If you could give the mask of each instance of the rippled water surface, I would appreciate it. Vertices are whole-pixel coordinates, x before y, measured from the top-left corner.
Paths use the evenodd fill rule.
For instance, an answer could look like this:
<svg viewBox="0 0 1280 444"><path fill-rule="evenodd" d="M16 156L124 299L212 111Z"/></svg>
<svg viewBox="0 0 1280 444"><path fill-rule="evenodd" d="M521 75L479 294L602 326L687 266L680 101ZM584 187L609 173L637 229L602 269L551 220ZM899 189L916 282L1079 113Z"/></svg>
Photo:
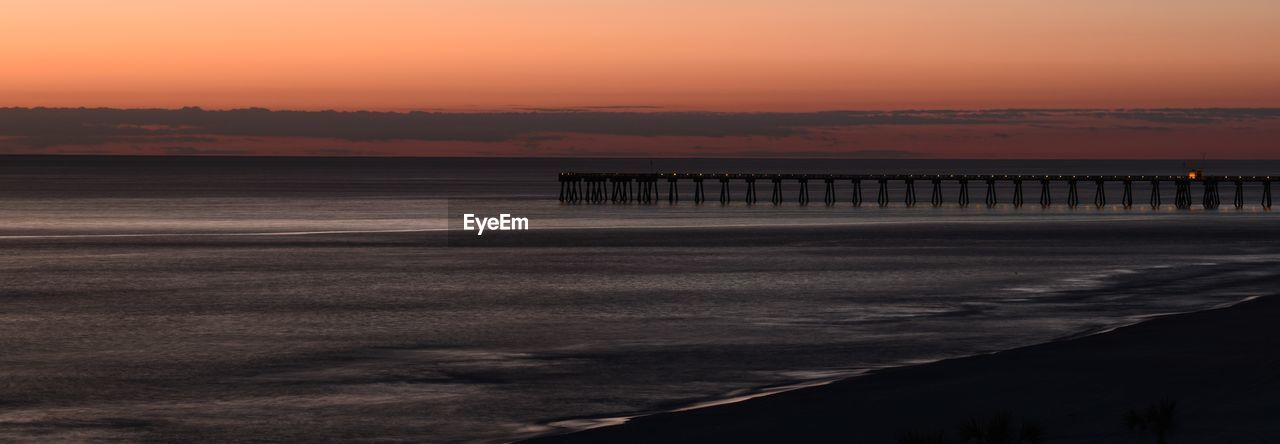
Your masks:
<svg viewBox="0 0 1280 444"><path fill-rule="evenodd" d="M848 185L841 184L834 207L795 205L791 183L784 205L692 205L690 191L676 205L568 205L557 202L557 171L726 171L855 173L1178 174L1179 162L862 161L513 159L292 159L2 158L0 169L0 364L0 435L7 439L255 439L288 440L383 438L412 441L500 441L592 424L606 418L670 409L781 386L852 375L867 369L1003 349L1097 331L1157 314L1201 309L1267 293L1280 275L1279 217L1259 207L1260 189L1246 188L1247 207L1179 211L1168 202L1160 208L955 206L953 184L945 206L850 206ZM528 216L533 230L477 240L456 230L461 213ZM1217 162L1213 174L1280 173L1277 162ZM1137 201L1146 202L1146 184L1139 184ZM1083 197L1093 197L1092 184L1081 184Z"/></svg>

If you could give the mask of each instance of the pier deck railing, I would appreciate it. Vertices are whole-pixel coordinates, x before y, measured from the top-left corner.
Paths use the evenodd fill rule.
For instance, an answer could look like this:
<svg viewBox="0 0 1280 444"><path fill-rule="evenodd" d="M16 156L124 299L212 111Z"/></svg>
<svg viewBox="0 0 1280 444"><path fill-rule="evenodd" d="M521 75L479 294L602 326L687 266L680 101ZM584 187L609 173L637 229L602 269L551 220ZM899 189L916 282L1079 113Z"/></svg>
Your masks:
<svg viewBox="0 0 1280 444"><path fill-rule="evenodd" d="M1013 184L1013 193L1010 201L1016 208L1025 205L1024 182L1039 184L1039 203L1043 208L1053 205L1053 184L1065 184L1067 188L1066 204L1073 208L1080 204L1079 182L1094 183L1094 204L1099 207L1107 205L1106 183L1115 182L1122 186L1121 204L1128 209L1134 205L1134 182L1151 184L1148 204L1154 208L1163 205L1162 184L1170 184L1175 191L1172 203L1179 209L1189 209L1194 203L1193 184L1199 184L1201 195L1200 204L1207 209L1217 209L1221 203L1220 183L1234 184L1233 205L1241 209L1245 204L1245 184L1261 184L1261 207L1269 209L1272 204L1271 181L1279 176L1108 175L967 175L945 174L767 174L745 173L635 173L565 172L559 174L560 201L570 203L657 203L663 199L658 183L666 182L666 200L671 204L680 200L679 181L689 181L693 187L692 199L700 205L708 200L704 185L707 180L719 183L719 203L726 204L733 200L730 183L741 182L745 185L744 203L757 204L756 181L768 182L771 187L770 203L780 204L786 200L783 184L790 181L796 184L796 202L804 205L810 202L809 181L823 182L823 204L835 205L838 200L837 184L850 184L849 200L856 207L863 203L862 182L877 184L876 203L884 207L894 200L890 195L889 184L901 182L904 186L902 201L909 206L917 204L916 182L931 184L930 205L939 206L949 199L944 196L943 183L955 183L959 191L955 201L960 207L970 204L969 182L986 184L986 192L983 201L988 207L1000 203L997 184Z"/></svg>

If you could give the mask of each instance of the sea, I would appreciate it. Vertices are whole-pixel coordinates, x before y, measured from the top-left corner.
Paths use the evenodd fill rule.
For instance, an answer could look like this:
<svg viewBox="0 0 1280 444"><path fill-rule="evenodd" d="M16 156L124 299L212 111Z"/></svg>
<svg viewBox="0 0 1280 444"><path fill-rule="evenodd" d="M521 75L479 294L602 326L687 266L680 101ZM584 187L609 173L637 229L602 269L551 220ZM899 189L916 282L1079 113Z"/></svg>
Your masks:
<svg viewBox="0 0 1280 444"><path fill-rule="evenodd" d="M971 204L959 206L957 184L945 183L943 205L929 205L930 184L917 184L918 204L905 206L903 184L891 183L889 206L875 204L875 183L863 183L863 204L854 207L850 183L837 183L835 205L823 205L821 182L810 183L811 203L797 204L798 184L784 183L784 203L768 203L769 183L758 184L759 203L747 205L742 182L734 183L728 204L718 202L718 182L706 182L711 202L694 203L692 183L681 182L678 201L670 202L663 182L658 203L567 203L559 201L559 172L732 172L842 174L1184 174L1189 165L1178 161L541 158L337 158L0 156L0 441L333 441L504 442L619 423L636 416L730 402L904 365L986 353L1106 331L1156 316L1225 306L1273 292L1280 279L1280 214L1262 207L1260 185L1246 185L1244 207L1232 206L1233 185L1222 184L1222 207L1205 210L1196 184L1192 209L1175 209L1169 183L1158 208L1149 206L1149 184L1136 183L1134 208L1120 206L1120 185L1107 184L1108 204L1094 206L1094 183L1080 183L1081 206L1066 206L1066 184L1054 184L1054 206L1039 206L1039 183L1027 183L1026 206L1013 207L1011 185L1001 182L995 207L984 205L985 183L970 183ZM1211 175L1280 175L1278 161L1208 161L1194 166ZM463 216L501 217L527 218L528 230L465 231Z"/></svg>

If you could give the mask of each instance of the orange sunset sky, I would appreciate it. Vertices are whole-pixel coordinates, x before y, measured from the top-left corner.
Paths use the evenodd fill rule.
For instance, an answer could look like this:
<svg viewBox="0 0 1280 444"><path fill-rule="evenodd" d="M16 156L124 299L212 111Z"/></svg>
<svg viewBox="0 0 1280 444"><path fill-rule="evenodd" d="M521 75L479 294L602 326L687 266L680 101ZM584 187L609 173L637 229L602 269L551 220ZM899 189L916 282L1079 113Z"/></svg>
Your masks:
<svg viewBox="0 0 1280 444"><path fill-rule="evenodd" d="M472 1L388 0L334 1L50 0L8 3L0 17L0 94L5 106L246 107L309 109L451 109L631 105L723 110L778 110L1032 107L1135 107L1272 106L1280 102L1280 2L1263 0L890 1L764 0L476 0Z"/></svg>
<svg viewBox="0 0 1280 444"><path fill-rule="evenodd" d="M1269 0L1095 0L1056 1L653 0L288 1L284 0L46 0L8 3L0 14L0 107L232 108L472 112L567 108L612 111L806 112L832 110L1031 108L1266 108L1280 105L1280 2ZM928 146L907 147L880 128L873 138L845 137L835 151L898 149L934 156L978 152L946 150L945 137ZM413 140L383 144L339 139L308 142L369 154L413 152ZM4 152L91 152L107 145L119 150L142 143L135 138L124 145L95 143L93 148L32 144L32 149L0 145ZM1255 124L1240 155L1267 151L1274 121ZM468 154L468 149L447 139L430 141L428 153ZM560 145L558 154L590 153L599 149L587 142ZM537 147L552 147L573 135L539 136ZM669 146L708 147L716 143L663 141ZM181 148L210 149L206 140L182 144ZM645 138L629 145L646 150L655 139ZM1205 141L1232 134L1200 131ZM758 139L750 146L771 150ZM507 153L512 146L486 152ZM146 128L150 121L128 122Z"/></svg>

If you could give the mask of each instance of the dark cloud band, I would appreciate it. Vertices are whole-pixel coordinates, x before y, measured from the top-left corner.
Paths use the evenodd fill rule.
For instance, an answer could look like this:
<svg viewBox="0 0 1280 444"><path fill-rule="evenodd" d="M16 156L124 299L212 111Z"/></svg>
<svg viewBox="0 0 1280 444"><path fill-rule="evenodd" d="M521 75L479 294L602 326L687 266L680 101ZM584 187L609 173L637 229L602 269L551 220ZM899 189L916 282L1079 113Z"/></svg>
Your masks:
<svg viewBox="0 0 1280 444"><path fill-rule="evenodd" d="M525 144L568 133L652 137L664 136L705 137L786 137L806 134L821 128L880 125L931 125L1044 124L1069 116L1177 124L1204 124L1226 121L1280 118L1280 108L1220 109L1059 110L1045 109L973 110L842 111L783 113L753 113L569 110L481 113L409 112L274 111L265 109L205 110L199 108L165 109L58 108L0 108L0 143L38 148L65 145L90 145L147 140L173 142L203 141L211 137L299 137L362 141L412 140L419 141L519 142Z"/></svg>

